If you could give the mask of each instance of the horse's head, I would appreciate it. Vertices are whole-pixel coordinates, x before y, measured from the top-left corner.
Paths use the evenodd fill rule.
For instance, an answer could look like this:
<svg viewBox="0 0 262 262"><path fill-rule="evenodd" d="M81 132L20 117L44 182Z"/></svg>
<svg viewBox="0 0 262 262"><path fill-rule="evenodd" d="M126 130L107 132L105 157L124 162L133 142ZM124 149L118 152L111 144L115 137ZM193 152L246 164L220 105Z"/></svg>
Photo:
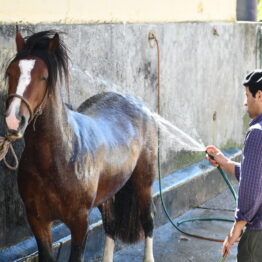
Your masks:
<svg viewBox="0 0 262 262"><path fill-rule="evenodd" d="M6 115L6 122L8 131L7 135L13 138L20 138L23 134L29 122L33 119L35 114L37 113L37 109L41 107L48 87L47 81L48 77L48 72L47 67L43 61L37 57L33 56L29 56L22 59L16 60L12 62L9 66L7 70L8 84L8 95Z"/></svg>
<svg viewBox="0 0 262 262"><path fill-rule="evenodd" d="M56 80L57 70L60 72L58 61L56 53L59 48L59 37L56 33L53 38L48 37L50 30L33 35L25 41L19 32L17 32L16 37L17 55L10 63L6 71L6 75L8 83L8 96L6 106L7 109L5 118L7 127L7 135L10 139L14 140L22 137L28 124L38 115L40 114L45 104L49 89Z"/></svg>

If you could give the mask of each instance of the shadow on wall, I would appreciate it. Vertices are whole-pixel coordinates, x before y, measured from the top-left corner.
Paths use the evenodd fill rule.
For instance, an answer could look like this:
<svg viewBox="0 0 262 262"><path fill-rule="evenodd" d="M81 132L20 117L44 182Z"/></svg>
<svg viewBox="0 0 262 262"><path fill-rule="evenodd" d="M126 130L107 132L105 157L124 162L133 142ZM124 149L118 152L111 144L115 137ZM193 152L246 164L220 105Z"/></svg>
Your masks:
<svg viewBox="0 0 262 262"><path fill-rule="evenodd" d="M18 192L17 181L17 175L15 171L7 169L2 161L0 163L0 250L10 245L18 242L25 238L26 236L31 235L30 230L25 217L25 213L23 204ZM5 132L5 126L3 113L5 112L5 106L6 94L4 91L0 91L0 136L4 136ZM22 153L24 146L23 140L14 143L14 149L19 159ZM6 158L9 164L14 165L14 161L8 152L7 158Z"/></svg>

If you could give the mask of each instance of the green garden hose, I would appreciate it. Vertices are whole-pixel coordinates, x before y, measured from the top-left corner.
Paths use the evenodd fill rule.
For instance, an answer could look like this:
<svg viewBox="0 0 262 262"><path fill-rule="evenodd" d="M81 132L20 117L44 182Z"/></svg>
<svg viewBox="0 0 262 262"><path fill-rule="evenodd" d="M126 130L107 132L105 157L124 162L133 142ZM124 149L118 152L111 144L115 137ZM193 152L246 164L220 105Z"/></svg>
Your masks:
<svg viewBox="0 0 262 262"><path fill-rule="evenodd" d="M161 177L160 165L159 150L158 151L158 159L159 173L158 171L159 179L159 187L161 203L165 214L172 225L180 232L188 236L200 239L212 241L217 242L224 242L224 240L207 237L194 234L189 234L191 233L186 232L179 227L181 225L188 222L199 221L216 221L229 222L233 222L235 221L230 219L216 218L195 218L182 220L177 222L178 223L173 222L173 221L168 212L164 201L163 198L162 192ZM233 196L235 201L237 201L237 195L227 176L221 168L219 165L217 168L219 172L222 176L229 188ZM226 257L227 256L223 256L223 257L220 261L220 262L224 262Z"/></svg>

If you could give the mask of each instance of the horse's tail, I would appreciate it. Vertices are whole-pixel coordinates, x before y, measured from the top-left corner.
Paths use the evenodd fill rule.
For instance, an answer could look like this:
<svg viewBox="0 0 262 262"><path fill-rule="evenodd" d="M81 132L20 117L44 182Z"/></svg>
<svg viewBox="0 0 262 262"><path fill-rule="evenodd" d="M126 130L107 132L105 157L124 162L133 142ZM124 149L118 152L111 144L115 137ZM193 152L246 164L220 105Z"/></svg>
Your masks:
<svg viewBox="0 0 262 262"><path fill-rule="evenodd" d="M137 241L142 238L143 234L142 228L139 208L138 203L139 205L139 200L136 195L134 187L130 179L125 185L115 196L114 202L115 224L115 236L124 242L129 243L133 243Z"/></svg>

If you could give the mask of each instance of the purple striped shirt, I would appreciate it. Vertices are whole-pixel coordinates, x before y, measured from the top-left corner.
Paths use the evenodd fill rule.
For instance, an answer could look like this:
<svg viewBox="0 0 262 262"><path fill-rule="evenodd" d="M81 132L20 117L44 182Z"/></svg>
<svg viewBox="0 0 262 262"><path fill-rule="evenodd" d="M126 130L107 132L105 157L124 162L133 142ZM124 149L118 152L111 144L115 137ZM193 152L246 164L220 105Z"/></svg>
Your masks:
<svg viewBox="0 0 262 262"><path fill-rule="evenodd" d="M239 189L237 206L235 216L236 221L247 221L247 228L255 230L262 229L262 114L261 114L251 121L250 126L245 139L242 160L240 164L235 166L235 172L236 176L239 181Z"/></svg>

